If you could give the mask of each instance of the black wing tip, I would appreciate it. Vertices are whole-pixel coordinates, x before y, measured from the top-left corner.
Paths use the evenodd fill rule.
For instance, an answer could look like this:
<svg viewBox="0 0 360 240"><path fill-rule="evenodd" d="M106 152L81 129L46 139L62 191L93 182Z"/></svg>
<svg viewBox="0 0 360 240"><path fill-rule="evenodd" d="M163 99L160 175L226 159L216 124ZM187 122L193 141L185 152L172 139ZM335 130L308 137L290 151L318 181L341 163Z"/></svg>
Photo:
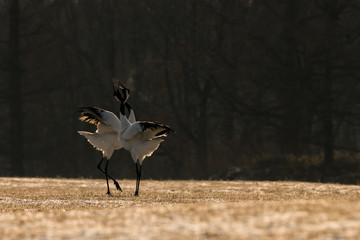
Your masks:
<svg viewBox="0 0 360 240"><path fill-rule="evenodd" d="M169 126L168 125L169 129L168 131L169 135L171 133L176 133L175 129L173 127Z"/></svg>
<svg viewBox="0 0 360 240"><path fill-rule="evenodd" d="M79 118L83 116L88 112L89 108L90 107L80 107L77 111L77 112L79 116Z"/></svg>
<svg viewBox="0 0 360 240"><path fill-rule="evenodd" d="M175 129L169 125L158 122L155 122L155 123L164 128L165 128L168 133L172 132L175 133L176 133Z"/></svg>
<svg viewBox="0 0 360 240"><path fill-rule="evenodd" d="M155 136L161 136L165 135L166 136L170 134L171 132L175 133L177 132L173 131L173 129L166 129L156 134Z"/></svg>
<svg viewBox="0 0 360 240"><path fill-rule="evenodd" d="M94 118L94 116L88 113L84 113L84 112L80 114L79 119L81 121L92 124L97 125L101 123L98 119Z"/></svg>
<svg viewBox="0 0 360 240"><path fill-rule="evenodd" d="M143 126L145 128L164 128L164 130L155 135L157 135L157 136L165 134L170 134L171 132L176 133L174 128L166 124L161 123L157 121L139 121Z"/></svg>
<svg viewBox="0 0 360 240"><path fill-rule="evenodd" d="M104 109L97 107L93 107L94 106L90 107L81 107L78 109L84 111L89 112L103 112L104 110Z"/></svg>
<svg viewBox="0 0 360 240"><path fill-rule="evenodd" d="M171 132L176 133L175 129L169 125L165 124L162 124L162 127L166 128L167 132L170 133Z"/></svg>
<svg viewBox="0 0 360 240"><path fill-rule="evenodd" d="M100 108L96 107L81 107L77 110L79 111L83 111L86 112L91 111L102 110Z"/></svg>
<svg viewBox="0 0 360 240"><path fill-rule="evenodd" d="M174 133L176 133L175 129L171 127L170 126L170 131Z"/></svg>
<svg viewBox="0 0 360 240"><path fill-rule="evenodd" d="M79 117L77 118L81 121L97 125L97 124L101 123L100 118L99 120L100 115L98 114L105 110L97 107L80 107L78 110Z"/></svg>

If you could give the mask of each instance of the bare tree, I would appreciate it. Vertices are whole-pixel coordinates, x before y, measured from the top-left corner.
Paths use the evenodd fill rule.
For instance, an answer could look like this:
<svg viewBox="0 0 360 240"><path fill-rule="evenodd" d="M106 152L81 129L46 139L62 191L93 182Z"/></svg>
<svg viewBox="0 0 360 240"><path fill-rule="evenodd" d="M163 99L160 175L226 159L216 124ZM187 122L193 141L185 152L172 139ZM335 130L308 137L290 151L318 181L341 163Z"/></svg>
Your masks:
<svg viewBox="0 0 360 240"><path fill-rule="evenodd" d="M9 48L8 56L9 76L9 88L8 92L9 100L10 128L9 135L10 151L11 173L14 175L23 176L25 172L23 163L24 153L23 113L22 86L22 71L25 70L21 68L20 45L20 4L19 0L9 1L9 36L8 40Z"/></svg>

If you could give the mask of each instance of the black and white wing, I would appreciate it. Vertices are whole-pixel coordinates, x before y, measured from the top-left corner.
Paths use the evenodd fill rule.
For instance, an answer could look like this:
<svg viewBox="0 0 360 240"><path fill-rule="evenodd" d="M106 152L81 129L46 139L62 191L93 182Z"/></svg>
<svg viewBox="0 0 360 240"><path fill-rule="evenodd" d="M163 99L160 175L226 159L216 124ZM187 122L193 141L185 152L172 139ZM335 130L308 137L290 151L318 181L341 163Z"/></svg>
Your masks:
<svg viewBox="0 0 360 240"><path fill-rule="evenodd" d="M81 107L79 111L79 120L92 124L96 125L98 129L97 130L99 133L112 131L119 132L120 130L120 121L118 117L113 113L109 111L100 108L94 107Z"/></svg>
<svg viewBox="0 0 360 240"><path fill-rule="evenodd" d="M173 128L165 124L163 124L158 122L142 121L138 121L133 124L126 129L122 136L125 140L129 140L135 138L136 135L141 134L142 134L143 138L146 139L150 140L161 136L167 136L170 132L174 132Z"/></svg>

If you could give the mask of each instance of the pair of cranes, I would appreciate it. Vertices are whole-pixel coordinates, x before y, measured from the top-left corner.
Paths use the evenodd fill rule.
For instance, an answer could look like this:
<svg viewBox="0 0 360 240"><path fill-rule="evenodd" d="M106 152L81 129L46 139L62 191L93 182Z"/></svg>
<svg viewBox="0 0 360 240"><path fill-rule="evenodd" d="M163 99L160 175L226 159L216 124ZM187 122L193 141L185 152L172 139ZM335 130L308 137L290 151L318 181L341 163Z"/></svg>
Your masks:
<svg viewBox="0 0 360 240"><path fill-rule="evenodd" d="M80 131L77 132L86 138L97 150L102 151L103 156L100 161L97 167L105 176L107 185L107 194L110 195L109 182L109 178L113 181L117 190L122 191L118 182L111 176L107 172L109 160L115 150L123 148L130 152L136 168L136 185L135 196L138 196L141 177L141 167L143 160L147 157L152 155L153 153L171 132L174 132L173 128L168 125L153 121L136 121L134 111L127 101L130 96L130 90L118 81L114 83L114 96L116 100L120 102L120 112L118 117L112 112L96 107L82 107L79 111L79 120L96 125L97 129L95 133ZM106 162L104 170L101 165L106 158ZM126 115L126 109L129 113L129 116Z"/></svg>

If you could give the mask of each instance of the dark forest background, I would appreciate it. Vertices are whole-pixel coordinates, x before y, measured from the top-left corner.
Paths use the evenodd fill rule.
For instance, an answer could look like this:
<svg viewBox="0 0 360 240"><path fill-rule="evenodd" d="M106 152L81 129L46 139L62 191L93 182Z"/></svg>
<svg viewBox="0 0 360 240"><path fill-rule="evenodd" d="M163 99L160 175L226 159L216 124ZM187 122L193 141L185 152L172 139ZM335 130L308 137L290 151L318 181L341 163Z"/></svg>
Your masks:
<svg viewBox="0 0 360 240"><path fill-rule="evenodd" d="M130 99L138 120L156 120L173 126L176 130L144 164L144 177L158 179L285 179L316 181L334 181L346 183L358 183L360 179L360 0L192 0L135 0L1 0L0 5L0 102L2 129L0 133L0 176L103 177L95 167L102 156L76 130L95 130L92 126L77 120L77 108L84 106L98 106L118 113L119 106L112 96L112 78L120 79L132 92ZM110 173L118 178L133 178L135 173L130 154L122 150L117 151L110 163Z"/></svg>

